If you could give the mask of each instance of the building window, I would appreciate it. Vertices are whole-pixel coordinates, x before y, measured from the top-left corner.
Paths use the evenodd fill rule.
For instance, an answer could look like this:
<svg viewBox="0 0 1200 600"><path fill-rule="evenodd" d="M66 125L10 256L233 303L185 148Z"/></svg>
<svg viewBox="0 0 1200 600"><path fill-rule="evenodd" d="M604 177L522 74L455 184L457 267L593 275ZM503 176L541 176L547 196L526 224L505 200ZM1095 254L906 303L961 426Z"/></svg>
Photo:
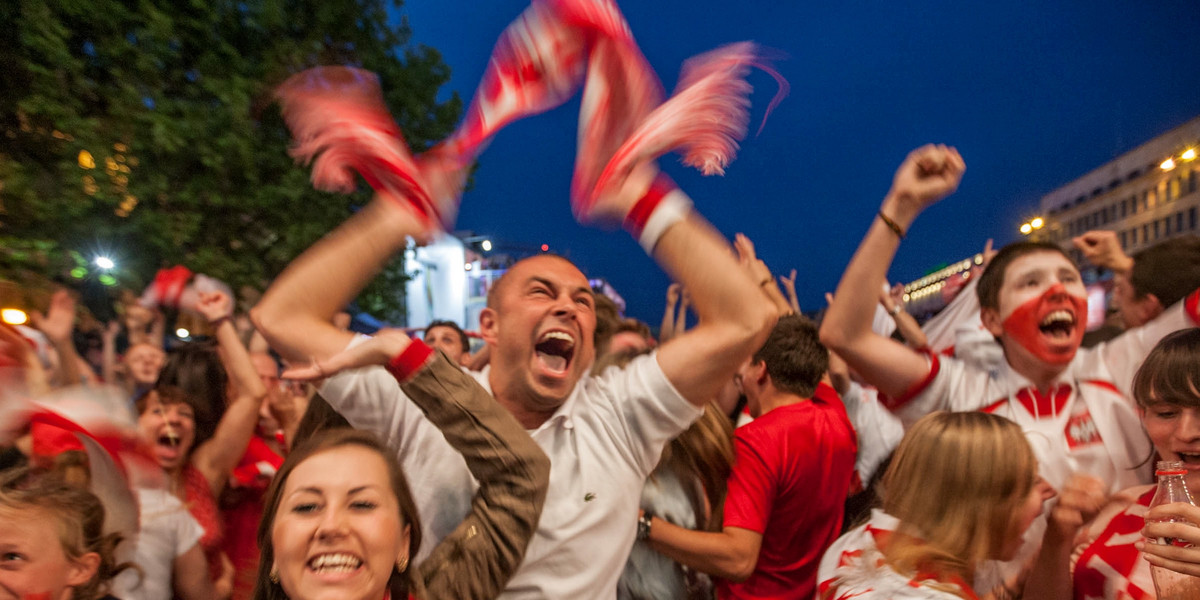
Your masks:
<svg viewBox="0 0 1200 600"><path fill-rule="evenodd" d="M1119 235L1120 243L1123 250L1127 247L1127 237L1126 232L1122 231Z"/></svg>
<svg viewBox="0 0 1200 600"><path fill-rule="evenodd" d="M1184 229L1184 215L1182 211L1176 212L1176 224L1175 228L1176 232L1182 232Z"/></svg>
<svg viewBox="0 0 1200 600"><path fill-rule="evenodd" d="M1189 214L1188 218L1189 224L1189 230L1196 231L1196 215L1197 211L1196 207L1191 207L1188 214Z"/></svg>
<svg viewBox="0 0 1200 600"><path fill-rule="evenodd" d="M1169 237L1171 233L1171 218L1169 214L1167 217L1163 218L1162 223L1163 221L1163 230L1164 236Z"/></svg>
<svg viewBox="0 0 1200 600"><path fill-rule="evenodd" d="M1143 244L1150 242L1149 231L1149 224L1144 224L1142 227L1141 238Z"/></svg>
<svg viewBox="0 0 1200 600"><path fill-rule="evenodd" d="M1127 214L1127 208L1128 200L1122 200L1120 203L1120 217L1125 218Z"/></svg>

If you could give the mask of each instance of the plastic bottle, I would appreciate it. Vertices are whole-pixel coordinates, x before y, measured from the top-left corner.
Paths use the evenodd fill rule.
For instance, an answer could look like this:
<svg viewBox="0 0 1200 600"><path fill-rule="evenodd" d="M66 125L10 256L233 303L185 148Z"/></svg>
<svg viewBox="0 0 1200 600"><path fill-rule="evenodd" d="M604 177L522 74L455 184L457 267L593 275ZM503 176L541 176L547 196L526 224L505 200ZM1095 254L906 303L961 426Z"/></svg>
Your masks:
<svg viewBox="0 0 1200 600"><path fill-rule="evenodd" d="M1183 502L1194 506L1195 503L1185 483L1186 468L1182 462L1168 461L1159 461L1156 465L1156 475L1158 479L1158 487L1155 495L1150 504L1150 508L1165 504ZM1151 574L1155 585L1157 600L1200 600L1200 578L1182 574L1163 568L1151 565ZM1173 538L1156 538L1148 540L1149 543L1166 544L1187 544ZM1182 521L1179 519L1171 519L1168 521Z"/></svg>

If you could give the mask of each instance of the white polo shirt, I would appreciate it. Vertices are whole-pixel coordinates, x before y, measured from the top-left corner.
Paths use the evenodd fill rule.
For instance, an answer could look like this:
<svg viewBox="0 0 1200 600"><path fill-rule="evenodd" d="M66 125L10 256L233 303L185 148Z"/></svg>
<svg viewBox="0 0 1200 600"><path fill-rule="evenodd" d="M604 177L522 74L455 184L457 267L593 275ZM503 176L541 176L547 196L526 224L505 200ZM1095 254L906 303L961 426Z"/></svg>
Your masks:
<svg viewBox="0 0 1200 600"><path fill-rule="evenodd" d="M702 410L683 398L664 375L653 353L633 360L625 369L611 368L600 375L582 378L564 404L542 425L529 433L552 461L546 504L523 562L499 598L611 598L635 538L637 514L642 486L661 456L663 447L702 414ZM393 377L381 367L344 372L327 381L320 394L356 428L374 431L396 450L417 503L422 525L422 540L418 563L467 516L477 486L463 459L416 406L408 400ZM471 374L490 393L489 370Z"/></svg>

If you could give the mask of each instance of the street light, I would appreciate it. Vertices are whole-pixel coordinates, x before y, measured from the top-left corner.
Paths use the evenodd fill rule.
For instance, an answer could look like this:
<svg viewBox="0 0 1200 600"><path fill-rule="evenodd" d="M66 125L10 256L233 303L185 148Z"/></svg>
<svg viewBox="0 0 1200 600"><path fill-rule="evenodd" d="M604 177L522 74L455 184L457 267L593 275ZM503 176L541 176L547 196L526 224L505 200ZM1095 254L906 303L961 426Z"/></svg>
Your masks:
<svg viewBox="0 0 1200 600"><path fill-rule="evenodd" d="M492 250L492 242L488 239L482 240L481 246L482 250L486 252Z"/></svg>
<svg viewBox="0 0 1200 600"><path fill-rule="evenodd" d="M1182 153L1180 157L1181 159L1186 161L1190 161L1196 158L1196 150L1193 148L1189 148Z"/></svg>
<svg viewBox="0 0 1200 600"><path fill-rule="evenodd" d="M29 320L27 315L23 310L12 308L5 308L0 311L0 319L5 323L12 325L20 325L25 323Z"/></svg>
<svg viewBox="0 0 1200 600"><path fill-rule="evenodd" d="M101 269L105 270L109 270L115 268L115 264L113 260L106 256L97 256L94 260L95 265Z"/></svg>
<svg viewBox="0 0 1200 600"><path fill-rule="evenodd" d="M1044 220L1040 217L1036 217L1030 221L1030 224L1033 229L1038 229L1042 228L1044 224Z"/></svg>
<svg viewBox="0 0 1200 600"><path fill-rule="evenodd" d="M1163 161L1160 165L1161 170L1166 171L1170 171L1174 169L1176 165L1175 161L1171 158L1167 158L1167 159Z"/></svg>
<svg viewBox="0 0 1200 600"><path fill-rule="evenodd" d="M1029 235L1033 230L1033 226L1029 223L1023 223L1020 228L1020 232L1025 235Z"/></svg>

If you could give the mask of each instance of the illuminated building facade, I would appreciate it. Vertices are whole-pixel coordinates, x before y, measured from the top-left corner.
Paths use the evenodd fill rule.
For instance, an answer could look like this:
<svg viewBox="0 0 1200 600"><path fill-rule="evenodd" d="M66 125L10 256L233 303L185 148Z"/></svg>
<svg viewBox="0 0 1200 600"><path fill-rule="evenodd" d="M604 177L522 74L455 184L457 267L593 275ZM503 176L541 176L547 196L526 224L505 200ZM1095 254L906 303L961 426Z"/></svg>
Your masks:
<svg viewBox="0 0 1200 600"><path fill-rule="evenodd" d="M1082 255L1071 243L1072 238L1091 230L1101 229L1115 231L1125 252L1131 255L1138 251L1175 236L1200 233L1197 220L1200 207L1200 161L1196 160L1200 147L1200 117L1196 117L1124 154L1044 196L1040 204L1043 226L1023 232L1031 239L1057 243L1085 268L1085 277L1094 280L1105 275L1088 268Z"/></svg>

